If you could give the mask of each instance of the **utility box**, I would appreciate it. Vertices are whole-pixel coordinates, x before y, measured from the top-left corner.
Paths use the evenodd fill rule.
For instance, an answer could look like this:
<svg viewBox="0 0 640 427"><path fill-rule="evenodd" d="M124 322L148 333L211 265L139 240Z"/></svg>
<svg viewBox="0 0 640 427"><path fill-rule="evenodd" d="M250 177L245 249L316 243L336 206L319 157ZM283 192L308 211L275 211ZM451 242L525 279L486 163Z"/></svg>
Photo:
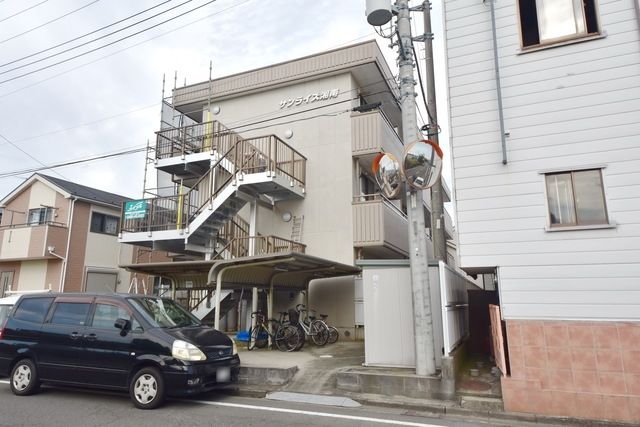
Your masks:
<svg viewBox="0 0 640 427"><path fill-rule="evenodd" d="M359 260L355 263L362 268L363 295L365 334L365 366L398 367L415 368L415 359L414 318L412 297L411 276L409 260ZM440 366L442 356L443 340L439 280L439 269L437 263L429 266L433 331L435 344L436 366Z"/></svg>

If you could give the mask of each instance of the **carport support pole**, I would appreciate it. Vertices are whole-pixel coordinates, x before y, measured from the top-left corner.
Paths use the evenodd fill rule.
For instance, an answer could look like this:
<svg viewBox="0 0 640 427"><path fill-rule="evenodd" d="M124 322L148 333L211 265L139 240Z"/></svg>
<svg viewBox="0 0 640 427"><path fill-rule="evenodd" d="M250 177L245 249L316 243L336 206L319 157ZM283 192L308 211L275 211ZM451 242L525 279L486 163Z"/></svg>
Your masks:
<svg viewBox="0 0 640 427"><path fill-rule="evenodd" d="M258 309L258 288L253 286L252 291L252 313L257 311ZM255 328L256 322L256 318L252 316L251 321L251 329Z"/></svg>
<svg viewBox="0 0 640 427"><path fill-rule="evenodd" d="M220 318L221 300L222 280L223 274L227 269L232 267L225 267L220 270L217 276L216 282L215 303L215 308L214 327L216 330L220 330Z"/></svg>
<svg viewBox="0 0 640 427"><path fill-rule="evenodd" d="M255 200L250 202L249 234L249 240L248 251L250 256L256 256L256 248L257 228L257 203ZM258 288L253 286L252 291L252 312L258 311ZM251 321L251 331L256 325L256 318L252 316Z"/></svg>

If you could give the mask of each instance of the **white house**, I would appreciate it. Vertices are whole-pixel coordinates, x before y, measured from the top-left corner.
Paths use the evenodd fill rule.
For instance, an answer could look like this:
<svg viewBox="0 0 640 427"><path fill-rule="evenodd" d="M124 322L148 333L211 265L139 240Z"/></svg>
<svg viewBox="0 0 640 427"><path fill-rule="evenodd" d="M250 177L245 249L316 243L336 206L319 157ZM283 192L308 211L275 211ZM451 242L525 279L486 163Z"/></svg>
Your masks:
<svg viewBox="0 0 640 427"><path fill-rule="evenodd" d="M461 267L471 273L496 273L502 314L507 332L508 366L502 381L505 409L513 411L640 423L640 7L637 0L523 0L513 1L445 0L444 17L458 243Z"/></svg>

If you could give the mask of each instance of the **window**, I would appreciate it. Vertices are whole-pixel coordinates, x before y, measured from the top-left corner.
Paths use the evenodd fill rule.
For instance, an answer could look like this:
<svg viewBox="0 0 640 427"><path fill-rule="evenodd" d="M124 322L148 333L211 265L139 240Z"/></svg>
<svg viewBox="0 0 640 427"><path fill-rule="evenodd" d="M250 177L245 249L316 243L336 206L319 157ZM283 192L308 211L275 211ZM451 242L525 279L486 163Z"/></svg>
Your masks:
<svg viewBox="0 0 640 427"><path fill-rule="evenodd" d="M522 42L523 47L536 46L599 33L599 28L595 0L519 0L519 7Z"/></svg>
<svg viewBox="0 0 640 427"><path fill-rule="evenodd" d="M40 208L30 209L29 211L28 224L31 226L37 225L41 225L53 221L53 212L54 208L50 207L42 207Z"/></svg>
<svg viewBox="0 0 640 427"><path fill-rule="evenodd" d="M125 309L111 304L97 304L94 315L92 325L95 328L109 329L114 328L114 324L117 319L121 318L129 320L131 316Z"/></svg>
<svg viewBox="0 0 640 427"><path fill-rule="evenodd" d="M92 213L90 232L103 233L113 235L117 235L119 217L104 214L96 212Z"/></svg>
<svg viewBox="0 0 640 427"><path fill-rule="evenodd" d="M20 320L37 323L41 323L43 322L53 298L29 298L23 300L18 307L14 315L14 318Z"/></svg>
<svg viewBox="0 0 640 427"><path fill-rule="evenodd" d="M80 326L84 325L91 303L64 302L60 302L56 304L55 310L51 319L51 323L54 324L75 325Z"/></svg>
<svg viewBox="0 0 640 427"><path fill-rule="evenodd" d="M545 175L549 213L550 227L578 226L587 225L608 224L601 172L599 169L554 173Z"/></svg>

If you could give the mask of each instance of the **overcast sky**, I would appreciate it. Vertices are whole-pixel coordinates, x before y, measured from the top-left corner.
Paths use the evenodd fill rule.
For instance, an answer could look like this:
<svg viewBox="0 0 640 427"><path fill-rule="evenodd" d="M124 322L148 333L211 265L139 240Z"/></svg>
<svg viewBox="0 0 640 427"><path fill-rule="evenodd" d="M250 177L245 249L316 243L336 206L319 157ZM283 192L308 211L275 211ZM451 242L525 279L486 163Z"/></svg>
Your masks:
<svg viewBox="0 0 640 427"><path fill-rule="evenodd" d="M41 59L104 35L181 4L187 0L0 0L0 175L32 168L51 165L145 146L158 129L163 75L167 78L167 90L173 87L174 74L177 70L179 85L206 81L209 74L209 61L213 61L213 78L219 77L371 39L376 35L364 16L365 0L218 0L195 11L119 42L115 41L205 4L211 0L193 0L155 18L95 42L45 60ZM145 154L135 153L41 172L104 190L136 198L142 195ZM65 42L160 4L153 10L102 31L25 59L17 60ZM31 172L0 178L0 199L21 183ZM433 27L436 34L436 48L441 47L442 35L438 5L434 5ZM381 40L380 45L394 73L396 52L389 49L387 40ZM444 104L439 103L440 124L445 128L446 116ZM439 138L448 157L446 128ZM421 32L422 15L416 15L414 29ZM445 87L438 85L438 98L445 96ZM91 53L83 53L112 42L116 43ZM445 177L450 173L448 158L445 162ZM82 55L58 65L52 65L78 55Z"/></svg>

